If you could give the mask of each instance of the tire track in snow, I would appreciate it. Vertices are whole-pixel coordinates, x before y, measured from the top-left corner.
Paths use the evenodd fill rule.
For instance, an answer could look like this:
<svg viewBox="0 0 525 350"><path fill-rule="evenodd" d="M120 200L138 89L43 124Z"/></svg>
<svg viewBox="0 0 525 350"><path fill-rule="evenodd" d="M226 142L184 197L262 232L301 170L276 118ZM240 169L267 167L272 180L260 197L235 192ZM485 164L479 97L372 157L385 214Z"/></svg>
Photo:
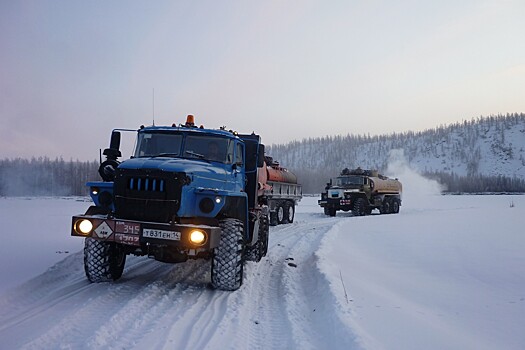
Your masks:
<svg viewBox="0 0 525 350"><path fill-rule="evenodd" d="M33 291L24 293L17 301L20 305L10 306L8 314L0 323L0 336L6 337L12 327L32 328L33 339L24 344L19 338L6 343L11 348L40 349L72 348L87 349L126 349L139 348L162 349L181 348L218 349L325 348L327 337L339 337L347 350L354 347L351 331L337 318L335 303L326 279L318 269L316 252L323 238L334 224L344 219L333 219L307 214L304 221L298 220L294 223L271 228L268 256L258 263L248 262L245 267L244 284L237 292L227 292L207 289L210 276L209 261L191 261L181 264L165 264L141 257L128 257L124 274L119 281L111 283L89 284L84 277L81 252L67 258L52 271L39 276L39 281L31 285ZM42 322L48 313L57 319L53 322Z"/></svg>
<svg viewBox="0 0 525 350"><path fill-rule="evenodd" d="M159 313L164 313L163 304L171 302L164 297L171 293L177 295L175 285L192 273L194 266L190 262L174 278L169 274L173 268L183 266L179 265L162 264L148 259L132 258L129 265L125 272L131 275L139 275L132 279L125 278L113 283L90 284L84 280L84 287L73 290L71 295L64 295L52 302L64 308L67 303L69 312L55 323L50 323L48 328L43 330L30 342L22 348L54 349L59 343L61 347L84 348L120 348L129 339L131 344L142 336L142 333L148 331L144 324L149 320L154 319L157 315L154 311L160 308ZM47 309L51 305L44 304ZM79 338L84 340L79 344ZM131 334L136 330L137 334ZM73 284L67 287L72 288Z"/></svg>

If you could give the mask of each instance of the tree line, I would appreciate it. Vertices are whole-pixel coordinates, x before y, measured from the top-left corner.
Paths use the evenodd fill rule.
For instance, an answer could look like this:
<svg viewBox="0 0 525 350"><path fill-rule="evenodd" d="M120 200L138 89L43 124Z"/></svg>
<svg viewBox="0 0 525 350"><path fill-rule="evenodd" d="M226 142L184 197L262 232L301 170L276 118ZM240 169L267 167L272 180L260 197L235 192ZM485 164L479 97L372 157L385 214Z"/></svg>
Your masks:
<svg viewBox="0 0 525 350"><path fill-rule="evenodd" d="M88 195L88 188L84 185L89 181L100 181L98 170L99 165L98 161L65 161L61 158L52 160L46 157L28 159L0 159L0 196L83 196ZM525 193L525 180L517 177L473 175L465 176L440 171L426 172L421 175L437 181L445 187L444 192L453 193ZM319 172L312 169L304 169L295 172L303 187L303 193L319 193L324 187L328 179L324 176L320 176Z"/></svg>
<svg viewBox="0 0 525 350"><path fill-rule="evenodd" d="M100 180L98 173L99 161L66 161L60 157L53 160L47 157L38 157L40 158L23 159L21 158L0 160L0 196L83 196L88 194L88 189L84 184L89 181Z"/></svg>
<svg viewBox="0 0 525 350"><path fill-rule="evenodd" d="M343 135L312 138L267 147L267 153L297 175L305 193L321 193L330 177L336 176L344 168L360 168L376 169L383 173L388 169L390 151L402 149L407 162L423 175L436 180L445 187L447 192L481 193L485 192L525 192L525 176L513 174L511 170L491 174L483 173L489 166L493 169L516 169L525 167L525 113L510 114L476 118L447 126L442 125L434 129L418 132L408 132L377 136L363 135ZM99 161L66 160L59 158L40 157L28 159L21 158L0 160L0 196L81 196L89 194L85 182L101 180L98 174Z"/></svg>
<svg viewBox="0 0 525 350"><path fill-rule="evenodd" d="M454 173L439 172L423 173L425 177L436 180L445 187L443 192L448 193L525 193L525 180L517 177L511 177L499 175L497 176L485 176L480 174L465 176L460 176Z"/></svg>
<svg viewBox="0 0 525 350"><path fill-rule="evenodd" d="M377 136L348 134L304 139L266 147L269 154L283 166L295 173L302 184L304 193L320 193L331 176L335 177L344 168L352 168L377 169L386 176L390 161L391 152L401 150L405 159L412 169L425 176L429 176L437 180L452 192L525 192L525 113L513 113L504 115L494 115L467 120L446 126L442 125L436 128L418 132L411 131Z"/></svg>

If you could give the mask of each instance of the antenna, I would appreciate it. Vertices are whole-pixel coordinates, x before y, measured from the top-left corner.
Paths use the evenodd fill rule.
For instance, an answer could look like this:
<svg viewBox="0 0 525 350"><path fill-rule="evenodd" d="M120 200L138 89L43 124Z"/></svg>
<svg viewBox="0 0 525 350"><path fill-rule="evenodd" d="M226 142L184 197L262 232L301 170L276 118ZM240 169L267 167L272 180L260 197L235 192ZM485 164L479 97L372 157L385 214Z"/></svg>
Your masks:
<svg viewBox="0 0 525 350"><path fill-rule="evenodd" d="M153 99L152 112L153 126L155 126L154 116L155 112L154 110L155 104L155 90L153 87L153 95L152 97Z"/></svg>

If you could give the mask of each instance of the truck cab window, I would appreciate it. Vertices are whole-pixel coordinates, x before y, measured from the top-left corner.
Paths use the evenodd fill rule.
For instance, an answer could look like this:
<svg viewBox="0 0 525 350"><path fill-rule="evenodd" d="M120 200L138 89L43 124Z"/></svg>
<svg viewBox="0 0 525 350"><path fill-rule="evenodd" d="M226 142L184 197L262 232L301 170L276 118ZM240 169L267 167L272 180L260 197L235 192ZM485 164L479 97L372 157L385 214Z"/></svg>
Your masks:
<svg viewBox="0 0 525 350"><path fill-rule="evenodd" d="M173 156L180 156L180 150L182 142L182 135L178 134L158 133L142 133L138 135L136 151L135 149L134 157L139 157Z"/></svg>
<svg viewBox="0 0 525 350"><path fill-rule="evenodd" d="M235 162L235 164L242 165L243 163L243 148L242 144L238 143L236 147Z"/></svg>
<svg viewBox="0 0 525 350"><path fill-rule="evenodd" d="M225 163L231 163L231 153L229 157L228 156L230 152L229 141L228 139L219 137L197 136L190 135L186 137L184 149L184 157L191 158L206 159L204 160L215 161Z"/></svg>

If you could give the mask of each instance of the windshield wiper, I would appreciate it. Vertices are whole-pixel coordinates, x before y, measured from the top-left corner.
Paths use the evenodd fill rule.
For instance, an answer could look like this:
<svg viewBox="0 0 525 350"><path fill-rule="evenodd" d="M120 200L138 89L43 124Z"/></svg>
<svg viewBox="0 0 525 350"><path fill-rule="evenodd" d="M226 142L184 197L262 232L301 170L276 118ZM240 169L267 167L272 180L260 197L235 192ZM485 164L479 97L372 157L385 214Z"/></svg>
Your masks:
<svg viewBox="0 0 525 350"><path fill-rule="evenodd" d="M177 157L180 155L177 153L159 153L159 154L151 156L152 158L157 157Z"/></svg>
<svg viewBox="0 0 525 350"><path fill-rule="evenodd" d="M205 157L204 155L191 151L187 150L186 149L185 153L200 159L204 159Z"/></svg>

